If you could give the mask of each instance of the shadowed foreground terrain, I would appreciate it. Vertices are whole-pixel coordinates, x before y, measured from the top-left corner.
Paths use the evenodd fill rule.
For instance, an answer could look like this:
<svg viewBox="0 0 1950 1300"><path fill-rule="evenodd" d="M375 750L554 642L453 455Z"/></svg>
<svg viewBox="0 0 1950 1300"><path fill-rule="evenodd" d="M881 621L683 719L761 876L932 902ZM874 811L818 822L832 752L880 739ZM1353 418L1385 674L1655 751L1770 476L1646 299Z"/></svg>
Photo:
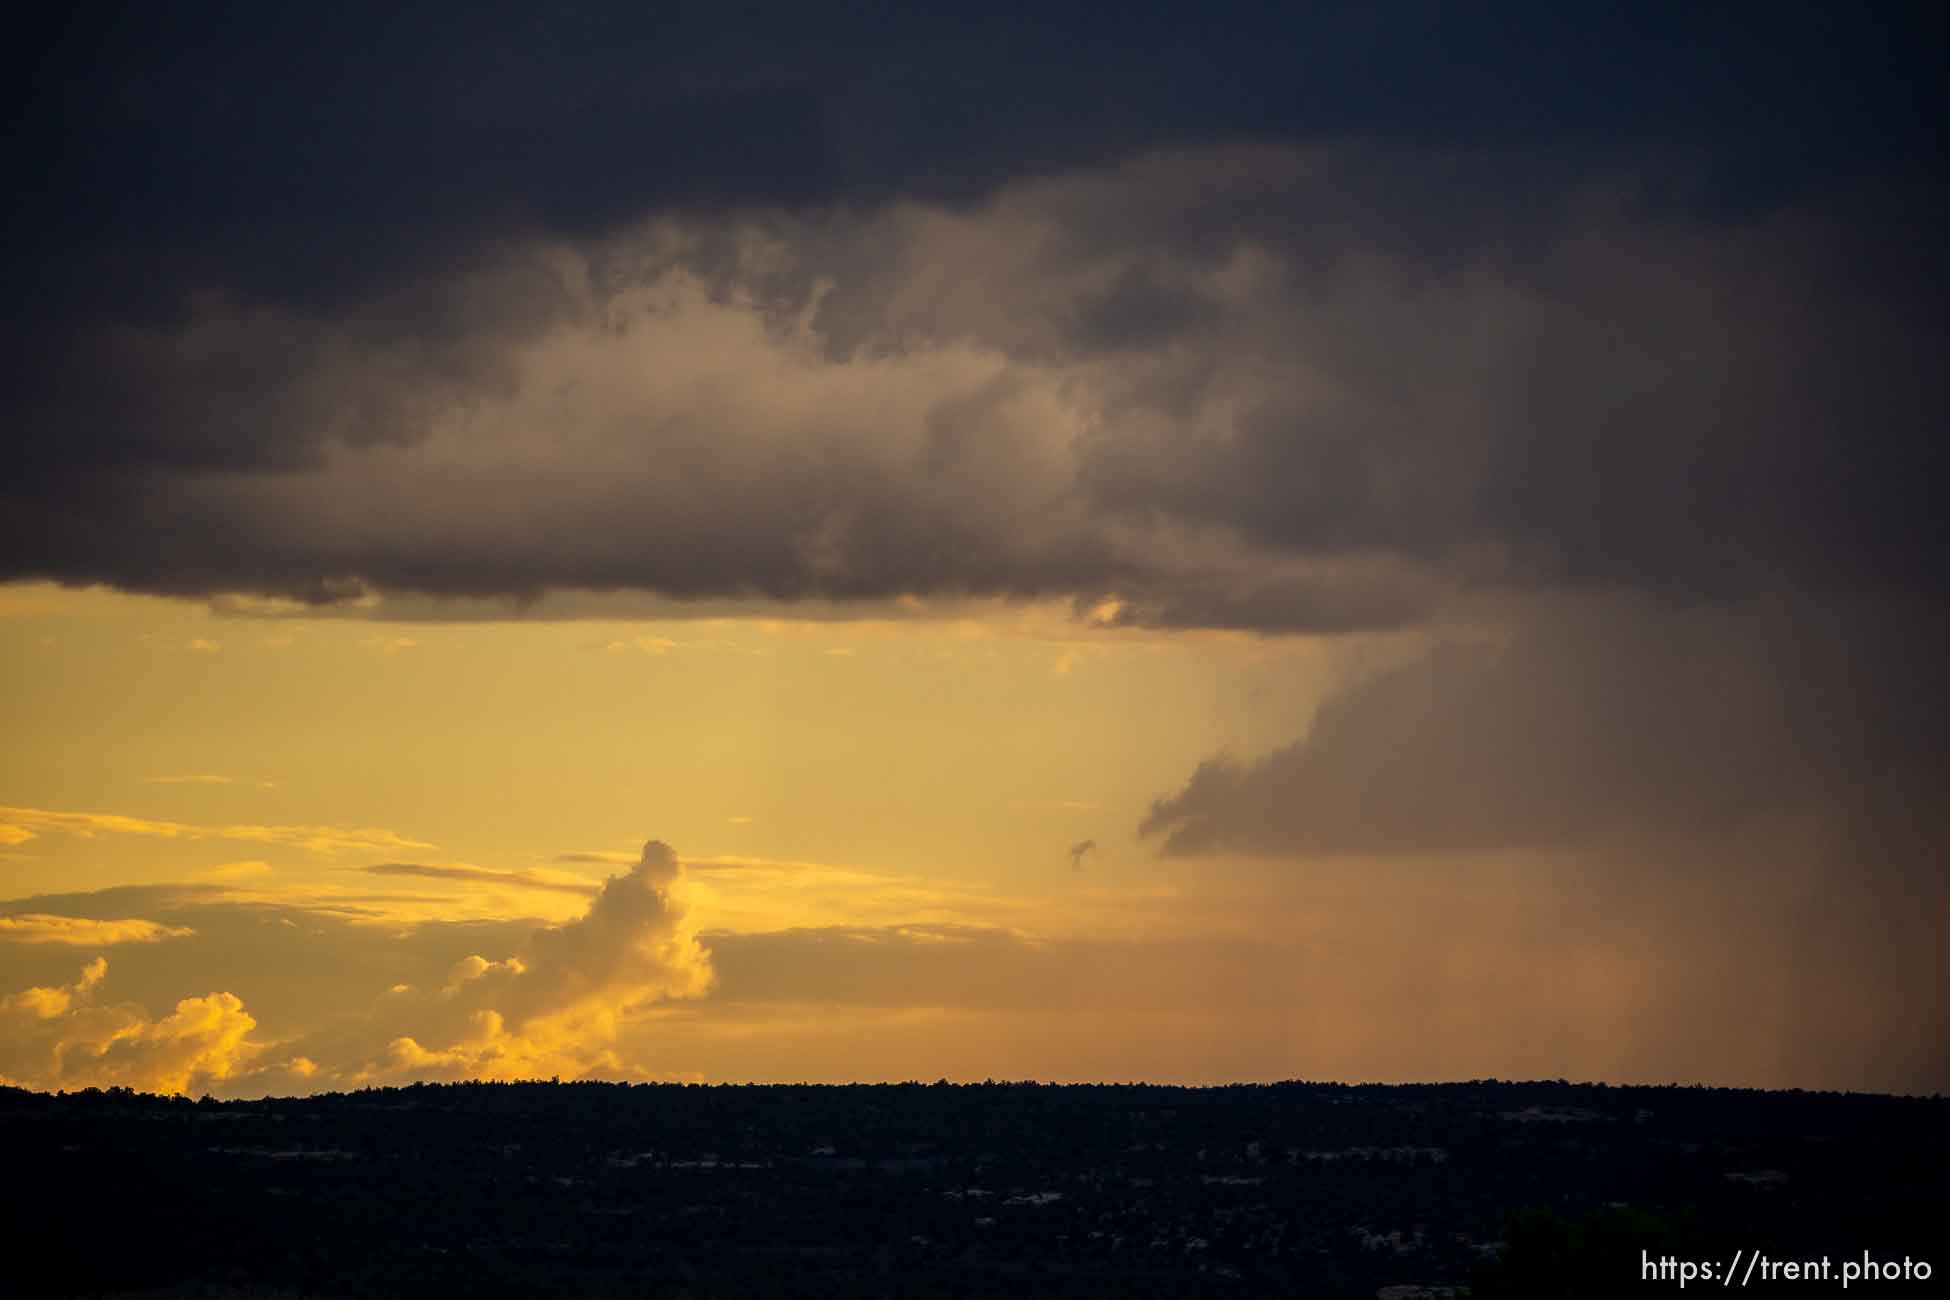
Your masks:
<svg viewBox="0 0 1950 1300"><path fill-rule="evenodd" d="M1950 1102L1935 1098L1483 1082L1419 1086L934 1086L428 1085L295 1099L224 1103L95 1090L56 1096L0 1088L10 1275L27 1295L368 1296L1174 1295L1439 1296L1473 1281L1478 1296L1652 1294L1678 1284L1641 1281L1642 1252L1721 1260L1741 1249L1797 1258L1930 1258L1950 1196ZM1784 1280L1762 1290L1827 1293Z"/></svg>

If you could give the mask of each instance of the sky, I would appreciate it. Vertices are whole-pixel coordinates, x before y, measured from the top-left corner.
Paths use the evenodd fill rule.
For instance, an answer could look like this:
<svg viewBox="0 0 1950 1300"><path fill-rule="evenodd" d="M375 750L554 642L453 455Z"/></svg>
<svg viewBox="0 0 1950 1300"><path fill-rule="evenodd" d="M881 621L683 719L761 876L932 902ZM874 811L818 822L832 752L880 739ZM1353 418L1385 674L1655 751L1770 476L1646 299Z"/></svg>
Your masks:
<svg viewBox="0 0 1950 1300"><path fill-rule="evenodd" d="M16 193L4 213L0 417L0 1082L253 1096L478 1077L720 1081L1561 1078L1930 1093L1950 1089L1950 707L1946 707L1944 48L1922 6L1223 5L383 5L79 5L11 18L4 81Z"/></svg>

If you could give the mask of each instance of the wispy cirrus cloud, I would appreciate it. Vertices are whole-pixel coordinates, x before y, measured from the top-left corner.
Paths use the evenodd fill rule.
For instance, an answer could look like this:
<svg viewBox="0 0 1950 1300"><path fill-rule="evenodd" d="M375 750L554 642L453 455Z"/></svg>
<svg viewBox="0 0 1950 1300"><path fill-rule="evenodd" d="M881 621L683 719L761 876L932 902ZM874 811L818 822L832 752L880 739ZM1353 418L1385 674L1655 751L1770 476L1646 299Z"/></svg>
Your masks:
<svg viewBox="0 0 1950 1300"><path fill-rule="evenodd" d="M560 892L593 897L601 892L601 885L560 874L547 875L534 871L498 870L457 863L433 864L393 862L365 866L353 869L369 875L415 877L442 881L481 883Z"/></svg>
<svg viewBox="0 0 1950 1300"><path fill-rule="evenodd" d="M1028 925L1050 920L1047 903L1005 893L982 883L939 878L915 872L877 870L841 864L735 855L685 859L687 886L700 916L714 926L742 930L851 924L980 925Z"/></svg>
<svg viewBox="0 0 1950 1300"><path fill-rule="evenodd" d="M609 851L580 851L557 854L554 861L564 864L604 865L626 865L635 860L632 854Z"/></svg>
<svg viewBox="0 0 1950 1300"><path fill-rule="evenodd" d="M684 859L685 885L700 915L713 926L741 930L872 922L896 924L1021 923L1032 920L1044 905L973 882L946 880L916 872L880 870L833 862L729 854ZM556 863L615 866L631 862L631 855L609 851L581 851L556 855Z"/></svg>
<svg viewBox="0 0 1950 1300"><path fill-rule="evenodd" d="M205 773L191 773L187 774L156 776L143 778L143 784L164 785L174 786L181 785L225 786L235 783L232 778L224 775Z"/></svg>
<svg viewBox="0 0 1950 1300"><path fill-rule="evenodd" d="M438 847L428 842L409 839L388 829L372 827L343 827L314 824L282 825L239 824L210 826L105 813L61 811L0 806L0 823L31 832L54 830L89 839L102 834L128 835L187 841L222 840L292 846L325 856L342 852L403 851Z"/></svg>
<svg viewBox="0 0 1950 1300"><path fill-rule="evenodd" d="M32 944L57 944L76 947L95 947L116 945L154 943L167 939L191 937L195 932L191 929L139 918L101 919L34 913L0 916L0 940Z"/></svg>

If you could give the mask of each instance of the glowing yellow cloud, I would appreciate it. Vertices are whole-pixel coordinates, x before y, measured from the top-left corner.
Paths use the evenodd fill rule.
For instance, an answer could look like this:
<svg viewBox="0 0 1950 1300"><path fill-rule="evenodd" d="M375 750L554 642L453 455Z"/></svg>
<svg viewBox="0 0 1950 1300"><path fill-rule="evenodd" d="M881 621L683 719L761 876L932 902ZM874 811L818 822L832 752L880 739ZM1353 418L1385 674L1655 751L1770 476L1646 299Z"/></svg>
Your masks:
<svg viewBox="0 0 1950 1300"><path fill-rule="evenodd" d="M92 947L131 943L153 943L165 939L189 937L195 932L189 928L169 926L148 920L135 918L103 920L46 914L22 914L13 916L0 916L0 941Z"/></svg>
<svg viewBox="0 0 1950 1300"><path fill-rule="evenodd" d="M660 841L650 841L629 873L609 878L581 918L534 932L518 954L497 963L475 954L455 964L444 987L432 996L396 988L382 1005L387 1014L406 1017L412 1032L395 1034L351 1079L354 1083L413 1078L659 1077L617 1051L618 1030L625 1012L659 1000L697 997L709 991L715 980L708 953L697 942L675 889L684 870L673 852Z"/></svg>
<svg viewBox="0 0 1950 1300"><path fill-rule="evenodd" d="M0 820L17 828L60 830L86 838L105 833L189 840L217 839L296 846L324 855L342 851L391 851L434 848L430 843L412 840L382 828L348 828L320 825L251 825L205 826L111 814L56 811L0 806Z"/></svg>
<svg viewBox="0 0 1950 1300"><path fill-rule="evenodd" d="M146 1091L178 1093L224 1081L248 1066L264 1049L247 1038L257 1023L234 994L222 991L178 1000L172 1014L153 1020L137 1005L98 1006L93 999L106 979L107 959L95 958L74 984L57 988L31 988L0 1002L0 1018L7 1022L8 1032L0 1036L0 1062L6 1075L39 1087L127 1086Z"/></svg>
<svg viewBox="0 0 1950 1300"><path fill-rule="evenodd" d="M35 986L0 1001L0 1011L25 1014L37 1020L51 1020L66 1014L77 998L83 996L100 984L105 977L107 966L106 958L98 957L84 967L78 980L74 985L53 987Z"/></svg>
<svg viewBox="0 0 1950 1300"><path fill-rule="evenodd" d="M586 880L563 873L548 873L540 871L508 871L482 868L463 863L383 863L356 869L365 873L380 876L404 876L455 883L474 882L593 896L600 892L600 887Z"/></svg>
<svg viewBox="0 0 1950 1300"><path fill-rule="evenodd" d="M1031 921L1046 908L1046 904L1000 894L981 886L913 874L889 873L827 863L730 855L686 861L689 893L712 928L757 930L833 924L974 921L983 923Z"/></svg>

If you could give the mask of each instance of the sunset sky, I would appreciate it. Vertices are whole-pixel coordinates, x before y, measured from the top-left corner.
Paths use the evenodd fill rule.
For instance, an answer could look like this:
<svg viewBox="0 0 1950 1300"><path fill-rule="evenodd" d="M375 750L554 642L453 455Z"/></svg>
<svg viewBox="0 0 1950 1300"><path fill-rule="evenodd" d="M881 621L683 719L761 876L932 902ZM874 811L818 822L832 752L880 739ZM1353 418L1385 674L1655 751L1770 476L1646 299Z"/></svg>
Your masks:
<svg viewBox="0 0 1950 1300"><path fill-rule="evenodd" d="M80 5L14 30L4 56L16 192L5 213L7 462L0 493L0 1082L260 1095L455 1078L1160 1080L1563 1078L1924 1092L1950 1090L1950 708L1946 703L1944 48L1917 6L1241 6L373 5Z"/></svg>

